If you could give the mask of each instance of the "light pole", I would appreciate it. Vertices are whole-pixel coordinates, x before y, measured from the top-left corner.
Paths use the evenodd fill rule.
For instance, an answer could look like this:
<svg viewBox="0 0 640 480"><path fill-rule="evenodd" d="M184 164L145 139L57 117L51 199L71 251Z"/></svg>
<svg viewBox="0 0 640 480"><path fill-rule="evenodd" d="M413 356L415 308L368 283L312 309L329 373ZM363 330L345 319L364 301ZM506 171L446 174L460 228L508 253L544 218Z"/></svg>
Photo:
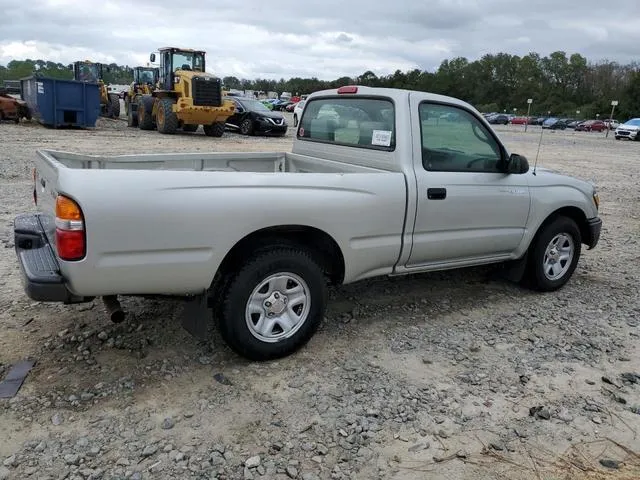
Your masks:
<svg viewBox="0 0 640 480"><path fill-rule="evenodd" d="M606 136L608 139L609 132L611 127L611 123L613 116L615 108L618 104L619 103L617 100L613 100L611 103L612 107L611 113L610 115L609 122L607 126Z"/></svg>
<svg viewBox="0 0 640 480"><path fill-rule="evenodd" d="M528 124L530 120L530 114L531 104L533 103L533 99L531 98L527 99L527 101L528 106L527 109L527 117L525 123L525 133L527 130Z"/></svg>

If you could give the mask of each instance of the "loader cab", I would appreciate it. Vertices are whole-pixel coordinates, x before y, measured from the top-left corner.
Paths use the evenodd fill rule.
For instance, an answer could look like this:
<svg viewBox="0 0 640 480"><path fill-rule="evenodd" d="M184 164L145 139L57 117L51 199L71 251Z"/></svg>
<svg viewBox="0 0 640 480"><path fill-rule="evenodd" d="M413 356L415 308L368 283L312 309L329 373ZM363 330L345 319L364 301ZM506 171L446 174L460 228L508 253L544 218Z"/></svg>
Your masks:
<svg viewBox="0 0 640 480"><path fill-rule="evenodd" d="M159 74L160 88L164 90L170 91L174 90L174 73L181 70L186 71L205 72L205 52L188 49L180 49L179 48L163 48L159 49L160 63ZM153 52L150 56L150 61L155 63L156 57Z"/></svg>
<svg viewBox="0 0 640 480"><path fill-rule="evenodd" d="M135 84L142 85L150 85L154 86L158 83L159 72L157 68L149 67L135 67L133 74L133 79Z"/></svg>
<svg viewBox="0 0 640 480"><path fill-rule="evenodd" d="M79 81L93 83L98 83L103 77L103 65L100 63L95 63L88 61L76 61L72 66L74 74L74 80Z"/></svg>

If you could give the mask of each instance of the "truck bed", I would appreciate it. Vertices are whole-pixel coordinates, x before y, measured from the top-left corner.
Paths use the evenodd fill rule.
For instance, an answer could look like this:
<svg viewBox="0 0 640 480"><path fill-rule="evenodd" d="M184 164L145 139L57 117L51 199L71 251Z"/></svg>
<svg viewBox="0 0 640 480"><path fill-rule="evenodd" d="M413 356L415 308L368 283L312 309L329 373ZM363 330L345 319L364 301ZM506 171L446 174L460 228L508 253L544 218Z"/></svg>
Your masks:
<svg viewBox="0 0 640 480"><path fill-rule="evenodd" d="M237 152L142 154L105 156L80 154L62 151L46 150L39 150L38 155L52 166L76 169L156 170L243 172L267 173L272 172L295 173L357 173L380 172L380 169L285 152Z"/></svg>

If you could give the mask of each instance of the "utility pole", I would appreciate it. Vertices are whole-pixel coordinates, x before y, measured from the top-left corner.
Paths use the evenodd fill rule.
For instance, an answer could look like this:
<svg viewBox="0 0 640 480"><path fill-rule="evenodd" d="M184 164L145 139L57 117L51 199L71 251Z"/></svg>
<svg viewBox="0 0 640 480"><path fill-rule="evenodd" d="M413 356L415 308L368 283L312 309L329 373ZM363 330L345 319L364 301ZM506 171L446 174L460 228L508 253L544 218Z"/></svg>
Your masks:
<svg viewBox="0 0 640 480"><path fill-rule="evenodd" d="M527 111L527 117L525 123L525 133L527 130L528 124L530 120L530 114L531 104L533 103L533 99L531 98L530 97L527 101L528 106Z"/></svg>
<svg viewBox="0 0 640 480"><path fill-rule="evenodd" d="M615 108L618 104L619 103L617 100L613 100L611 103L612 107L608 125L607 124L606 138L608 138L609 132L611 128L611 123L613 116Z"/></svg>

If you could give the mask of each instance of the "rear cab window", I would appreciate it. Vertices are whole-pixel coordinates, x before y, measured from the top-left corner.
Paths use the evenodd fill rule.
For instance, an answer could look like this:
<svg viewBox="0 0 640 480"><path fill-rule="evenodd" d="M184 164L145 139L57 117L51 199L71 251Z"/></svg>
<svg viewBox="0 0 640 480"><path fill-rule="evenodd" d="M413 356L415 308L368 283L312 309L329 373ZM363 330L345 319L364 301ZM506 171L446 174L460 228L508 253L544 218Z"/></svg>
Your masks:
<svg viewBox="0 0 640 480"><path fill-rule="evenodd" d="M301 121L297 131L297 138L304 141L308 141L388 151L394 151L396 142L395 133L395 110L393 102L387 98L358 96L337 96L333 97L324 97L307 101Z"/></svg>

